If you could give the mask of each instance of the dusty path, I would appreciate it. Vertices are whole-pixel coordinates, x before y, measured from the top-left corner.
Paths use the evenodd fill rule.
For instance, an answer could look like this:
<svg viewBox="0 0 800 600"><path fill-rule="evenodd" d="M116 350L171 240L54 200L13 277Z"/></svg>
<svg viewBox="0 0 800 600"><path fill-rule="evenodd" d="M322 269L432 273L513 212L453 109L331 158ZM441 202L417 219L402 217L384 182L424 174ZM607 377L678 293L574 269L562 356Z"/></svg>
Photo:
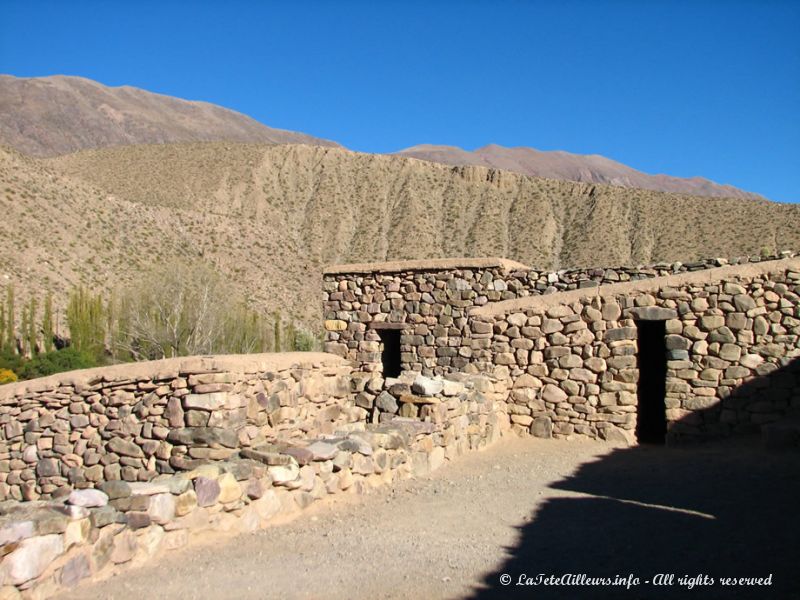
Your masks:
<svg viewBox="0 0 800 600"><path fill-rule="evenodd" d="M152 564L92 585L82 586L62 598L163 599L220 598L230 599L489 598L800 598L800 576L796 575L800 526L797 499L800 495L800 454L768 454L758 449L720 446L685 449L643 448L615 450L599 443L550 441L530 439L508 439L483 452L469 454L424 480L408 482L358 498L340 498L311 509L297 520L259 532L171 554ZM522 575L574 573L597 577L632 574L642 580L638 587L516 586ZM771 587L721 587L719 576L764 577L772 573ZM702 574L718 579L713 586L682 586L677 578ZM675 574L673 585L656 587L645 583L659 573ZM499 580L502 573L510 574L513 584L504 587Z"/></svg>

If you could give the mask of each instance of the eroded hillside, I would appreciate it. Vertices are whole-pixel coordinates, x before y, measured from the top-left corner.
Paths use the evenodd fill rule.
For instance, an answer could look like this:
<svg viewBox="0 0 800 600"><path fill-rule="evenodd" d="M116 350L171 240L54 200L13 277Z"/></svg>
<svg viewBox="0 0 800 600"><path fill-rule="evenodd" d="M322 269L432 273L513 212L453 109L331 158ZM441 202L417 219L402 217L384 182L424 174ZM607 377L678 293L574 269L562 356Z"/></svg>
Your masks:
<svg viewBox="0 0 800 600"><path fill-rule="evenodd" d="M311 324L319 320L320 276L323 265L340 262L452 256L502 256L540 267L612 265L758 253L762 249L800 248L800 207L761 201L685 196L642 190L541 179L478 167L452 167L400 157L362 154L335 148L212 143L116 147L39 161L8 151L2 153L3 202L7 218L3 225L3 272L28 289L41 289L66 280L94 281L99 287L134 279L145 265L174 255L211 262L265 312L279 308Z"/></svg>

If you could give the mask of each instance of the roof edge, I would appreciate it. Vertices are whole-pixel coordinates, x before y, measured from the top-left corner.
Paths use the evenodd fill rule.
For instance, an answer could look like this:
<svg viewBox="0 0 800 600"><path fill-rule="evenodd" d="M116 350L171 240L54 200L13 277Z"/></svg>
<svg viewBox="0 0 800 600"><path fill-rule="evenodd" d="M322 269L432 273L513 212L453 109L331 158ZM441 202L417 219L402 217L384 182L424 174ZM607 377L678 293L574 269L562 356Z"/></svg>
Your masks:
<svg viewBox="0 0 800 600"><path fill-rule="evenodd" d="M499 317L513 312L522 312L533 309L544 309L559 305L592 298L604 298L624 294L653 292L665 287L673 287L689 284L706 284L736 277L751 277L771 273L790 271L800 271L800 257L740 265L731 265L628 282L601 285L596 287L572 290L542 295L529 296L483 305L470 313L472 317L487 318Z"/></svg>
<svg viewBox="0 0 800 600"><path fill-rule="evenodd" d="M531 267L509 259L495 257L469 258L422 259L365 263L354 263L329 266L323 270L323 275L383 273L390 273L410 271L438 271L456 269L481 269L499 267L509 271L516 270L531 270Z"/></svg>

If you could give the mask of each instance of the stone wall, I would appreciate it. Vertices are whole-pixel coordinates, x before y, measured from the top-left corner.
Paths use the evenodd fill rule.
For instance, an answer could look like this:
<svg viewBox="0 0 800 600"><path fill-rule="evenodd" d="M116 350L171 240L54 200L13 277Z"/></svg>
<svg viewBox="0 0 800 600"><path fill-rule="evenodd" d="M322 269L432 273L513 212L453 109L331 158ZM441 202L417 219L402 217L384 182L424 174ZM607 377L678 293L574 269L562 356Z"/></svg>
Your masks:
<svg viewBox="0 0 800 600"><path fill-rule="evenodd" d="M210 531L248 532L270 525L278 515L292 515L321 499L339 493L366 493L371 489L403 478L424 475L468 450L478 449L499 438L510 426L505 400L509 393L505 383L490 376L461 376L458 381L424 380L396 384L416 387L412 399L403 394L405 405L428 407L424 420L393 415L381 423L345 422L327 434L328 419L302 437L294 434L303 429L290 429L291 436L255 447L243 446L222 461L206 455L186 470L171 474L158 474L148 481L127 481L113 479L98 483L96 489L62 488L65 494L55 501L0 502L0 598L25 597L46 598L89 577L106 577L126 567L182 547ZM328 384L337 392L341 360L334 357L315 357L309 361L294 356L282 366L257 358L258 367L245 381L281 381L284 366L302 387L316 372L322 373L316 382L322 392ZM251 368L232 369L235 359L205 361L202 373L208 375L210 363L219 368L215 373L250 372ZM190 386L217 384L187 381L196 373L184 372L185 366L177 369ZM260 370L269 363L272 380ZM194 393L218 394L223 392L193 389Z"/></svg>
<svg viewBox="0 0 800 600"><path fill-rule="evenodd" d="M792 257L794 253L784 252L779 256L726 259L717 258L686 263L664 263L647 266L559 270L555 271L537 270L515 262L497 258L429 260L335 266L325 271L323 285L324 312L326 335L325 350L356 362L358 370L375 373L381 371L379 329L387 324L401 325L403 334L401 344L403 368L429 375L462 371L472 360L472 348L460 342L469 336L469 314L479 307L501 301L652 278L715 268L729 264L746 264Z"/></svg>
<svg viewBox="0 0 800 600"><path fill-rule="evenodd" d="M365 421L366 411L353 405L350 389L350 366L338 357L322 354L291 353L280 355L256 355L182 358L71 372L0 387L0 499L32 500L90 487L105 481L148 481L158 475L193 469L198 461L227 459L239 449L321 433L329 433L346 424Z"/></svg>
<svg viewBox="0 0 800 600"><path fill-rule="evenodd" d="M760 265L722 267L702 272L502 302L475 310L458 350L467 349L471 358L466 370L490 372L510 385L509 409L514 430L545 437L578 435L634 443L637 420L637 394L639 378L637 322L662 319L665 323L666 367L666 411L668 439L720 435L757 430L761 425L777 421L800 406L800 259L789 259Z"/></svg>

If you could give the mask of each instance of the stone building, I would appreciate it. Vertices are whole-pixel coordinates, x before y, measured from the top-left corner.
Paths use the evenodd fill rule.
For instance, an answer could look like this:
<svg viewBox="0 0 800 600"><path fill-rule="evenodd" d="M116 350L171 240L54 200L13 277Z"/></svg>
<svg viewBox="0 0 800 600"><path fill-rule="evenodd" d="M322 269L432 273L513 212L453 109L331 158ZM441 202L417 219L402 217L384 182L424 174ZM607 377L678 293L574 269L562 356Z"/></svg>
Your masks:
<svg viewBox="0 0 800 600"><path fill-rule="evenodd" d="M750 259L705 261L636 267L539 271L502 258L456 259L348 265L329 268L324 275L325 350L353 361L355 374L368 382L360 396L360 405L371 410L373 420L390 420L395 412L405 416L421 414L413 405L425 402L409 388L419 376L456 381L465 374L484 373L506 382L509 388L508 407L513 428L545 437L579 435L627 442L655 442L752 431L779 421L800 408L800 262L791 252L768 260ZM397 403L374 401L387 392L397 398Z"/></svg>

